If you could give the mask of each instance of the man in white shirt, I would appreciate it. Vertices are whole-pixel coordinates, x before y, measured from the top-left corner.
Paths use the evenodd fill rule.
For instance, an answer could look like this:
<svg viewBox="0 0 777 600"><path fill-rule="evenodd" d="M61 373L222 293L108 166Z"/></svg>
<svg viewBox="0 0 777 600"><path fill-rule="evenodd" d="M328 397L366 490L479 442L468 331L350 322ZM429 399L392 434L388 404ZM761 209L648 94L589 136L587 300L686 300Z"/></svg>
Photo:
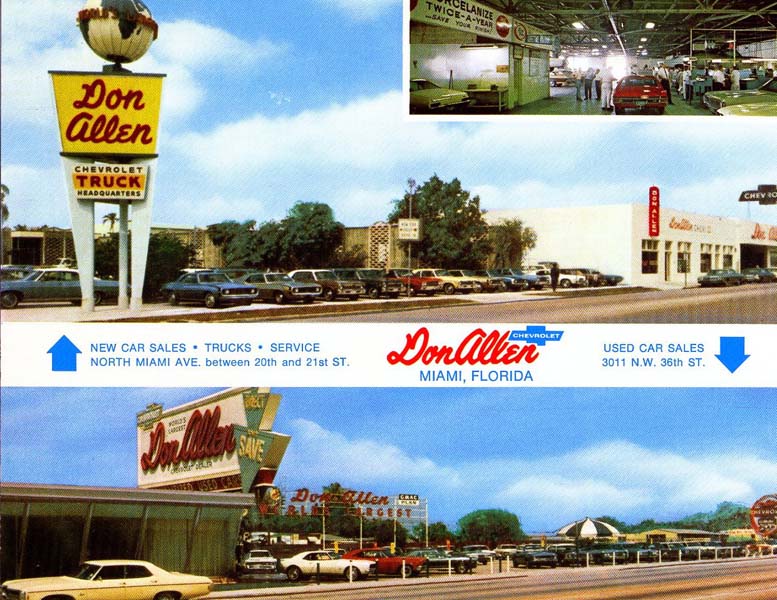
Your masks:
<svg viewBox="0 0 777 600"><path fill-rule="evenodd" d="M601 109L610 111L613 107L612 102L613 84L615 77L610 66L606 66L601 74Z"/></svg>
<svg viewBox="0 0 777 600"><path fill-rule="evenodd" d="M656 75L667 93L668 100L668 104L673 104L672 100L671 91L671 86L669 70L663 62L660 62L656 71Z"/></svg>
<svg viewBox="0 0 777 600"><path fill-rule="evenodd" d="M731 77L731 90L736 90L736 91L740 90L740 81L741 75L737 65L734 65L732 69L730 77Z"/></svg>

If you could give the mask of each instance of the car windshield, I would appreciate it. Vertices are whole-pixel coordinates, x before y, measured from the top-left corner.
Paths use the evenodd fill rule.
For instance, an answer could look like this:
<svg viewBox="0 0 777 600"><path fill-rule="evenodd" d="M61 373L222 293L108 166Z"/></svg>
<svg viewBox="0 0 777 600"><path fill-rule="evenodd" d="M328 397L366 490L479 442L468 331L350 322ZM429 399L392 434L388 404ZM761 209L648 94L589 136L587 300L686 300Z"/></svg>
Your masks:
<svg viewBox="0 0 777 600"><path fill-rule="evenodd" d="M359 272L363 275L368 278L383 278L383 272L377 269L364 269Z"/></svg>
<svg viewBox="0 0 777 600"><path fill-rule="evenodd" d="M415 91L433 89L439 89L439 87L433 83L427 80L411 80L410 85L410 91Z"/></svg>
<svg viewBox="0 0 777 600"><path fill-rule="evenodd" d="M341 270L335 272L338 279L343 280L350 280L357 279L358 277L355 270Z"/></svg>
<svg viewBox="0 0 777 600"><path fill-rule="evenodd" d="M394 269L393 272L394 276L399 277L407 277L412 276L412 271L408 269Z"/></svg>
<svg viewBox="0 0 777 600"><path fill-rule="evenodd" d="M330 271L316 271L316 279L321 280L336 280L338 279L334 272Z"/></svg>
<svg viewBox="0 0 777 600"><path fill-rule="evenodd" d="M96 575L99 571L101 567L93 564L86 563L81 566L79 571L73 577L84 580L90 580L94 579Z"/></svg>
<svg viewBox="0 0 777 600"><path fill-rule="evenodd" d="M777 78L773 78L762 86L761 86L760 90L770 92L777 92Z"/></svg>
<svg viewBox="0 0 777 600"><path fill-rule="evenodd" d="M295 281L291 277L286 274L278 273L269 273L265 275L266 282L290 282Z"/></svg>
<svg viewBox="0 0 777 600"><path fill-rule="evenodd" d="M226 274L218 273L211 273L209 274L200 274L198 278L201 283L227 283L231 282L230 278Z"/></svg>
<svg viewBox="0 0 777 600"><path fill-rule="evenodd" d="M626 86L637 86L652 85L656 85L656 82L654 78L645 76L641 77L633 76L623 77L619 85Z"/></svg>

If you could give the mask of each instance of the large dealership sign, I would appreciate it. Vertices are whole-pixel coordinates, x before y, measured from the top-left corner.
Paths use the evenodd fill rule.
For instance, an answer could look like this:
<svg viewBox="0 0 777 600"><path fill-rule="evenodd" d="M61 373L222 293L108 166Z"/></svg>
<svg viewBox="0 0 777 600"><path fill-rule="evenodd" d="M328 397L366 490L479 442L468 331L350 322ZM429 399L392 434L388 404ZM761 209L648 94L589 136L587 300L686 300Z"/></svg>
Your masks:
<svg viewBox="0 0 777 600"><path fill-rule="evenodd" d="M195 491L250 491L259 485L271 485L291 437L271 431L281 396L268 393L270 389L250 388L238 388L210 396L164 412L159 404L151 405L137 416L138 461L137 465L138 487L143 488L162 488Z"/></svg>
<svg viewBox="0 0 777 600"><path fill-rule="evenodd" d="M120 75L104 73L51 72L59 127L62 151L65 155L97 156L152 157L156 155L163 75Z"/></svg>
<svg viewBox="0 0 777 600"><path fill-rule="evenodd" d="M287 500L284 512L285 516L327 516L338 510L342 510L347 515L363 518L406 519L423 518L426 514L426 505L417 494L400 494L395 496L376 494L371 491L345 489L338 492L313 492L308 488L298 488Z"/></svg>
<svg viewBox="0 0 777 600"><path fill-rule="evenodd" d="M492 8L471 0L411 0L410 9L411 20L432 25L437 25L501 41L552 49L554 41L553 37L540 30Z"/></svg>
<svg viewBox="0 0 777 600"><path fill-rule="evenodd" d="M78 163L70 166L70 173L74 190L79 200L89 200L104 201L124 200L128 201L145 199L149 170L148 165L132 165L88 164Z"/></svg>
<svg viewBox="0 0 777 600"><path fill-rule="evenodd" d="M650 237L658 237L660 234L660 193L659 188L655 186L650 186L649 191L648 224L649 234Z"/></svg>
<svg viewBox="0 0 777 600"><path fill-rule="evenodd" d="M739 198L739 202L745 202L756 201L760 204L764 205L771 204L777 204L777 185L759 185L757 190L748 190L741 193Z"/></svg>
<svg viewBox="0 0 777 600"><path fill-rule="evenodd" d="M762 497L755 502L751 508L751 524L754 531L758 534L764 537L770 537L777 536L777 494L771 494Z"/></svg>

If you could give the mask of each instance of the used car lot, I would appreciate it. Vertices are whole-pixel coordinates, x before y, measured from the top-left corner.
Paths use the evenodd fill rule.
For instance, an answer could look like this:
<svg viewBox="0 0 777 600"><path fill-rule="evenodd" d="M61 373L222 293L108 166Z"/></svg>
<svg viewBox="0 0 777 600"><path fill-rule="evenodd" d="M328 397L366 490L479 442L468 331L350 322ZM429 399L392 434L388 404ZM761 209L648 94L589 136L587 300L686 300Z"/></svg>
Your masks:
<svg viewBox="0 0 777 600"><path fill-rule="evenodd" d="M354 581L368 576L376 571L376 563L371 560L361 559L346 559L332 551L323 550L319 551L308 551L299 553L291 558L281 559L281 569L287 576L289 581L296 582L304 578L320 575L327 577L340 577L348 581Z"/></svg>

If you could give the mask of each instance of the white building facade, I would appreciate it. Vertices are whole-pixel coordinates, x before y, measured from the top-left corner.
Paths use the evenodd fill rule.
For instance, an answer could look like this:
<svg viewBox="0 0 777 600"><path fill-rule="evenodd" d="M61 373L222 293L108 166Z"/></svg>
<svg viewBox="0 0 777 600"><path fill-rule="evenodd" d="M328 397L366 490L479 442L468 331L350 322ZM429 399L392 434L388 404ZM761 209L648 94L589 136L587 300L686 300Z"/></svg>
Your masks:
<svg viewBox="0 0 777 600"><path fill-rule="evenodd" d="M537 246L529 252L526 265L548 260L558 262L562 268L585 267L623 276L626 284L646 286L679 286L696 282L696 278L712 269L727 268L738 270L749 267L765 267L777 271L777 225L723 217L710 216L664 208L651 214L648 205L626 204L588 207L540 208L489 211L484 217L492 226L504 219L517 218L537 233Z"/></svg>

